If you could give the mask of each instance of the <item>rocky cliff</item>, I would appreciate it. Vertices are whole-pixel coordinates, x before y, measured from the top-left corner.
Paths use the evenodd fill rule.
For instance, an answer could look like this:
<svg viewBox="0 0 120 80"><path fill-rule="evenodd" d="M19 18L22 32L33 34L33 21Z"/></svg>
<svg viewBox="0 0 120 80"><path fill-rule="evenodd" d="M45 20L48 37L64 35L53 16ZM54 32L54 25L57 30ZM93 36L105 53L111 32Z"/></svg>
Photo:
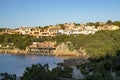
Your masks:
<svg viewBox="0 0 120 80"><path fill-rule="evenodd" d="M61 43L61 44L57 46L55 51L54 52L55 55L58 56L76 56L78 54L74 51L70 51L67 44L63 43Z"/></svg>
<svg viewBox="0 0 120 80"><path fill-rule="evenodd" d="M54 51L54 55L59 56L73 56L84 57L88 57L88 55L86 53L85 49L80 48L79 50L71 50L70 51L69 46L67 42L66 43L62 43L56 47L56 50ZM70 41L69 43L71 44Z"/></svg>

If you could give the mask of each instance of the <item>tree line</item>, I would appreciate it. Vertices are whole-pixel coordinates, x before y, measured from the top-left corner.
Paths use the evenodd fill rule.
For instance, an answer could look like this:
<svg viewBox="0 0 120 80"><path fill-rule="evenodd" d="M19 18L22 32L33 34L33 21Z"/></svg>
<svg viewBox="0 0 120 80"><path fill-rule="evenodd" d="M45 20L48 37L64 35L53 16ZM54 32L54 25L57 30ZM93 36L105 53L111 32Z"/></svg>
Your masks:
<svg viewBox="0 0 120 80"><path fill-rule="evenodd" d="M47 64L43 65L39 64L35 64L30 67L26 67L25 72L24 70L23 76L20 77L20 80L59 80L59 78L71 78L72 76L71 72L72 74L72 68L68 67L64 67L60 65L59 65L51 70L49 69L49 65ZM2 77L2 79L0 79L1 80L17 80L17 76L15 74L1 73L0 72L0 77Z"/></svg>
<svg viewBox="0 0 120 80"><path fill-rule="evenodd" d="M85 75L85 79L83 80L116 80L116 77L119 77L120 79L120 49L115 56L105 56L104 58L94 59L89 59L90 62L77 66L80 71L83 72L81 73Z"/></svg>
<svg viewBox="0 0 120 80"><path fill-rule="evenodd" d="M94 22L94 23L92 22L88 22L87 25L90 26L95 26L96 27L106 25L112 25L119 26L120 28L120 21L115 21L109 20L104 23L102 22Z"/></svg>
<svg viewBox="0 0 120 80"><path fill-rule="evenodd" d="M108 55L112 56L116 55L116 52L120 50L120 30L112 30L114 31L106 30L103 30L99 31L94 34L84 35L85 34L75 35L77 36L73 35L59 35L52 37L47 37L37 38L32 36L26 35L22 36L24 35L16 34L6 34L0 35L0 44L2 44L13 43L15 48L23 49L27 49L25 48L30 45L34 42L52 41L56 41L56 46L62 43L69 41L72 43L72 46L70 46L71 50L80 50L80 48L81 48L85 49L87 54L92 58L98 58L103 57Z"/></svg>

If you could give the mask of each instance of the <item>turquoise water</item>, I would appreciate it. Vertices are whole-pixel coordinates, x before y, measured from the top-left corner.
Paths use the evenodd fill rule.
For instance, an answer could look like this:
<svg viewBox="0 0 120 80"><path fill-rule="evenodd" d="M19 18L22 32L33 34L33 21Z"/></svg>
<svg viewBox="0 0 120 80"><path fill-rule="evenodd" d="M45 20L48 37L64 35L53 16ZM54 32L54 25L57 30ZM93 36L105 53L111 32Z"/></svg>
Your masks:
<svg viewBox="0 0 120 80"><path fill-rule="evenodd" d="M0 73L3 72L11 73L12 74L16 74L18 76L22 76L23 73L26 67L31 66L31 64L36 64L41 63L39 64L44 64L48 63L49 64L49 68L51 69L57 66L56 64L60 62L64 62L62 61L65 59L53 56L44 56L30 55L18 55L4 54L0 54Z"/></svg>

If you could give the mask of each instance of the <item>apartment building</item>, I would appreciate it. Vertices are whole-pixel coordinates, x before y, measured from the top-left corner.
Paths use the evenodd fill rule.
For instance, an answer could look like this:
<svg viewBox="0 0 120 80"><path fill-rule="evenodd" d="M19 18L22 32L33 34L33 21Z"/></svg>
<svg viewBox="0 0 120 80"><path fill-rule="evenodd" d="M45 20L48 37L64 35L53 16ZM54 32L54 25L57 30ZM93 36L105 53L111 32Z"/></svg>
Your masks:
<svg viewBox="0 0 120 80"><path fill-rule="evenodd" d="M43 28L45 27L41 28L35 28L27 27L23 27L15 29L16 32L23 35L29 35L39 37L49 36L53 36L57 35L59 29L60 28L55 26L51 26L49 27Z"/></svg>
<svg viewBox="0 0 120 80"><path fill-rule="evenodd" d="M64 29L62 29L60 25L50 26L40 28L30 27L22 27L14 29L7 29L3 32L0 33L1 34L6 34L4 33L11 34L15 34L15 33L24 35L28 35L37 37L41 37L50 36L50 37L55 36L58 34L74 35L83 34L93 34L97 31L102 30L113 30L120 29L120 28L119 26L111 25L107 25L105 24L101 26L98 26L97 28L94 26L89 26L85 24L75 25L75 23L68 23L70 24L66 23L61 25L63 26L62 27L64 27Z"/></svg>
<svg viewBox="0 0 120 80"><path fill-rule="evenodd" d="M60 35L61 34L72 35L85 34L93 34L97 31L98 31L97 27L96 29L95 26L87 26L83 25L85 26L78 26L68 30L60 30L58 31Z"/></svg>
<svg viewBox="0 0 120 80"><path fill-rule="evenodd" d="M15 28L16 32L18 32L20 34L24 35L28 34L28 36L31 30L31 27L21 27L16 29Z"/></svg>
<svg viewBox="0 0 120 80"><path fill-rule="evenodd" d="M120 29L120 27L119 26L111 25L105 25L97 27L100 29L98 30L113 30Z"/></svg>

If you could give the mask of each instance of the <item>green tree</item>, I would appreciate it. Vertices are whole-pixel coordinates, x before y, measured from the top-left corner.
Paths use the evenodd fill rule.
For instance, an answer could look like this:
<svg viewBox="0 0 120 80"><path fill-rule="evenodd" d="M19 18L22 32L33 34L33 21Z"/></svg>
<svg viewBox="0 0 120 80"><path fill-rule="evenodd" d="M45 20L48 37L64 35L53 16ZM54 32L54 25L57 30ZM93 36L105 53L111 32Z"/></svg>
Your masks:
<svg viewBox="0 0 120 80"><path fill-rule="evenodd" d="M112 23L111 19L110 21L109 19L106 23L106 24L111 25Z"/></svg>
<svg viewBox="0 0 120 80"><path fill-rule="evenodd" d="M120 28L120 21L114 21L112 24L116 26L119 26Z"/></svg>
<svg viewBox="0 0 120 80"><path fill-rule="evenodd" d="M100 27L100 23L98 22L96 22L95 25L96 29L99 25Z"/></svg>
<svg viewBox="0 0 120 80"><path fill-rule="evenodd" d="M21 80L53 80L63 77L64 78L68 78L72 77L71 72L72 74L72 68L67 67L69 68L65 68L61 66L56 66L58 67L51 69L53 70L49 70L49 68L48 64L46 64L42 66L41 64L36 64L38 65L32 65L31 67L27 67L22 77L21 76Z"/></svg>
<svg viewBox="0 0 120 80"><path fill-rule="evenodd" d="M16 75L14 74L2 73L0 73L0 75L1 79L0 80L12 80L16 80Z"/></svg>
<svg viewBox="0 0 120 80"><path fill-rule="evenodd" d="M86 24L89 26L95 26L95 23L89 22Z"/></svg>
<svg viewBox="0 0 120 80"><path fill-rule="evenodd" d="M7 28L0 28L0 32L4 32L6 29Z"/></svg>

